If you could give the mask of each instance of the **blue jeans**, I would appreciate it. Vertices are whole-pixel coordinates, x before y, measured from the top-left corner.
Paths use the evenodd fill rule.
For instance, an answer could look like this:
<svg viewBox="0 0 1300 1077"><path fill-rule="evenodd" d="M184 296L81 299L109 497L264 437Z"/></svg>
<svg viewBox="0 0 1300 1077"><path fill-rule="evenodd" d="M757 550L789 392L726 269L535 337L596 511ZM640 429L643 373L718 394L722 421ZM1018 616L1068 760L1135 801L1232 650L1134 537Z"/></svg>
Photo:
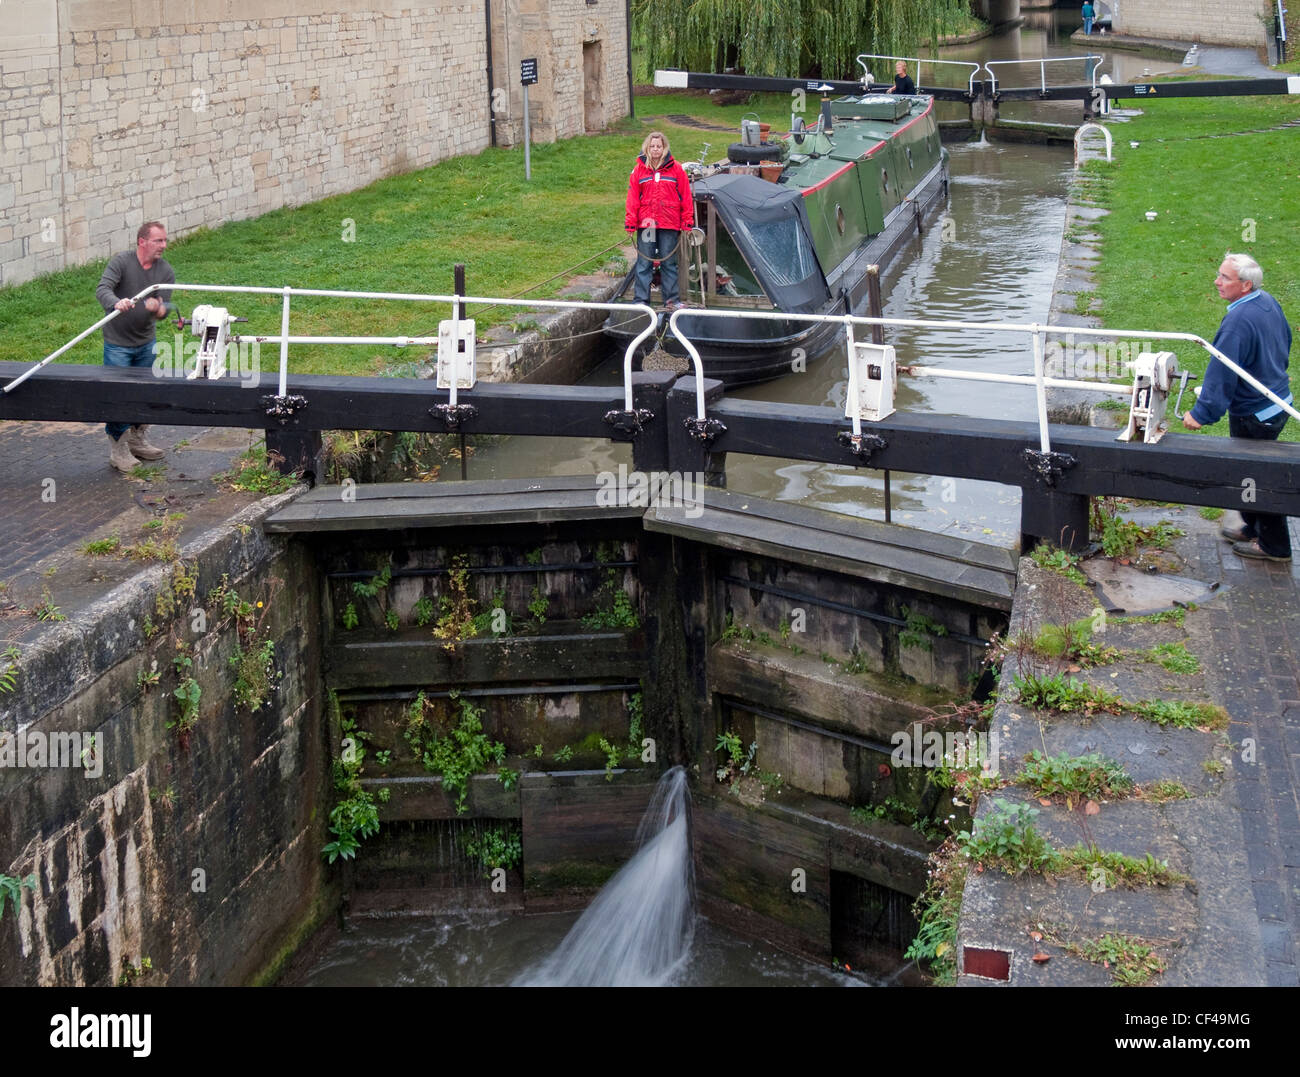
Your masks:
<svg viewBox="0 0 1300 1077"><path fill-rule="evenodd" d="M104 341L104 366L121 367L152 367L154 357L156 342L152 341L146 344L134 347L117 345ZM106 423L105 430L115 440L119 439L125 431L129 429L131 424L119 423Z"/></svg>
<svg viewBox="0 0 1300 1077"><path fill-rule="evenodd" d="M676 251L679 232L675 230L655 229L646 228L639 231L637 237L638 256L635 274L635 297L638 302L649 302L653 272L653 259L661 259L661 290L665 303L679 300L677 256Z"/></svg>
<svg viewBox="0 0 1300 1077"><path fill-rule="evenodd" d="M1083 19L1085 35L1091 35L1094 18L1086 17Z"/></svg>
<svg viewBox="0 0 1300 1077"><path fill-rule="evenodd" d="M1285 557L1291 555L1291 548L1287 516L1247 512L1243 510L1241 514L1244 521L1243 531L1247 539L1256 538L1261 550L1271 556ZM1260 420L1252 416L1228 415L1230 437L1272 441L1277 440L1289 416L1285 411L1267 420Z"/></svg>

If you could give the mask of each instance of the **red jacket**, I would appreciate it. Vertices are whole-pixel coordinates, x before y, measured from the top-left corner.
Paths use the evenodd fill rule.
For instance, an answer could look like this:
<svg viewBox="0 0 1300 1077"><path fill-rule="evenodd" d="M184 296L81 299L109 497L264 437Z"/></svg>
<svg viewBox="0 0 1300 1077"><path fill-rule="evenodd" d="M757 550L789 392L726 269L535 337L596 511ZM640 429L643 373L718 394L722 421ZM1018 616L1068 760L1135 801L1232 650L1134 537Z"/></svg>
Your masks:
<svg viewBox="0 0 1300 1077"><path fill-rule="evenodd" d="M630 177L626 204L625 225L626 229L637 229L651 225L662 230L675 230L690 229L694 224L693 200L688 179L683 169L669 153L665 156L657 172L649 167L644 156L639 156Z"/></svg>

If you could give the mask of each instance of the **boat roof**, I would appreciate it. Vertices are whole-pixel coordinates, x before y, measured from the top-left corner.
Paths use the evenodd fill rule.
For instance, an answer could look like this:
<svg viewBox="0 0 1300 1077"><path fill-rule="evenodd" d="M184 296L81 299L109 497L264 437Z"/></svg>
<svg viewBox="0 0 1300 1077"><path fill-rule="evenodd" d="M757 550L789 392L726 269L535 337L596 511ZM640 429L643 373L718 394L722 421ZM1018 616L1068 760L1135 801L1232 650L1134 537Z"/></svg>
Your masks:
<svg viewBox="0 0 1300 1077"><path fill-rule="evenodd" d="M842 97L832 101L833 123L829 152L802 153L799 146L792 144L789 163L798 167L787 167L780 185L802 192L819 185L850 162L868 157L880 146L927 113L933 106L934 99L926 95L908 95L900 99L911 103L907 112L896 120L855 115L853 106L861 105L865 114L882 98L891 102L900 101L899 95L872 94L855 97ZM824 144L820 136L809 136L806 145L814 149Z"/></svg>

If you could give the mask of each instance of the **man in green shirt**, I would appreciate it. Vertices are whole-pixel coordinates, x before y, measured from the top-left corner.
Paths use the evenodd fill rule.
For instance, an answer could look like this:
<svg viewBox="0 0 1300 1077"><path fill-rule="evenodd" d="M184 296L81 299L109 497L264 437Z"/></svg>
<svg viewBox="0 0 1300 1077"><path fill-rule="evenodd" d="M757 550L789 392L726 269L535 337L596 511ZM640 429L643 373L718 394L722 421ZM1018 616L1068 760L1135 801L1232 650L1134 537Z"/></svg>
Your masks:
<svg viewBox="0 0 1300 1077"><path fill-rule="evenodd" d="M119 253L110 259L99 282L95 296L106 312L118 310L120 315L104 326L104 365L120 367L152 367L155 348L155 324L167 316L170 306L170 290L155 292L138 305L132 298L151 284L175 283L175 276L171 266L162 256L167 244L166 228L159 222L150 220L138 230L136 250ZM118 471L129 472L136 466L136 459L155 460L163 457L163 450L149 443L146 437L148 426L107 423L106 430L112 443L110 462Z"/></svg>

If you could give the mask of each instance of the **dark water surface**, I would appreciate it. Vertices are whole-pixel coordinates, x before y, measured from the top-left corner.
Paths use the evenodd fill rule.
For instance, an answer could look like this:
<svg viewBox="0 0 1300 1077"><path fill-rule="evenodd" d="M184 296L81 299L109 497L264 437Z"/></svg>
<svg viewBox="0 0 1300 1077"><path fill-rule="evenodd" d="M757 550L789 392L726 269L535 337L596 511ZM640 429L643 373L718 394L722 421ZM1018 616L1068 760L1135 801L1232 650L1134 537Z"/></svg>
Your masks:
<svg viewBox="0 0 1300 1077"><path fill-rule="evenodd" d="M431 986L444 987L505 986L556 948L578 916L577 912L527 917L464 913L435 918L356 920L303 979L304 986ZM862 982L849 975L795 958L763 943L740 939L702 917L698 922L688 967L674 986L863 986Z"/></svg>

